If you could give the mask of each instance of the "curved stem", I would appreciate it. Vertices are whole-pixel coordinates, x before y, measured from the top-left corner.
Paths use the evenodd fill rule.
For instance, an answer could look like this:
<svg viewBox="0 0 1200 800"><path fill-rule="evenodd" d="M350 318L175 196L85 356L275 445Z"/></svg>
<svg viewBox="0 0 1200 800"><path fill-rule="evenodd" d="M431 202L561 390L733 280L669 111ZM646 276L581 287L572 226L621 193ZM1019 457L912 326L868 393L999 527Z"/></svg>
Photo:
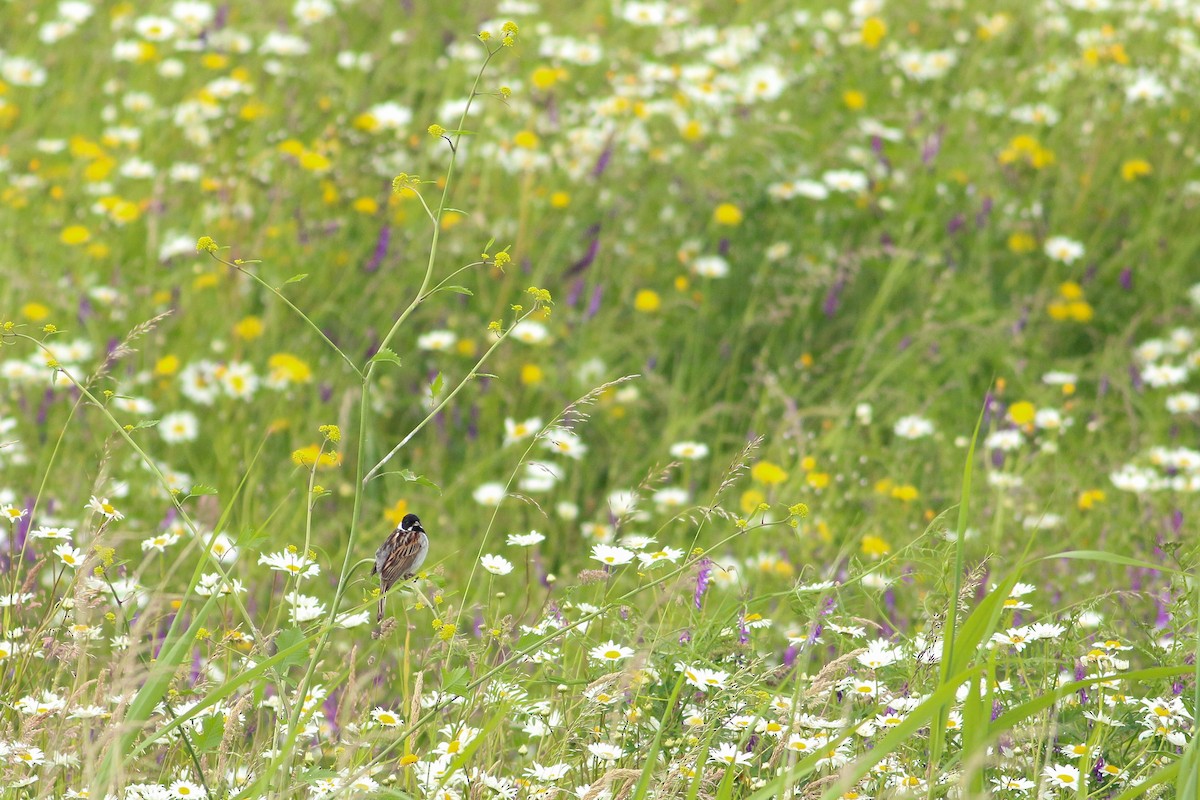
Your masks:
<svg viewBox="0 0 1200 800"><path fill-rule="evenodd" d="M511 327L504 331L476 363L465 378L457 384L451 392L429 412L430 413L381 459L362 479L363 484L369 481L431 420L452 400L466 384L477 376L477 372L512 331ZM524 320L539 308L534 307L519 318L517 322Z"/></svg>
<svg viewBox="0 0 1200 800"><path fill-rule="evenodd" d="M461 273L471 268L478 266L484 265L488 262L481 261L468 264L456 270L448 275L421 298L423 300L440 290L446 283Z"/></svg>
<svg viewBox="0 0 1200 800"><path fill-rule="evenodd" d="M436 213L432 217L433 230L429 256L424 277L415 298L396 320L379 345L379 349L387 348L402 325L420 303L425 299L432 277L437 255L442 220L451 187L459 150L458 144L461 140L464 126L483 74L495 51L489 49L487 57L476 76L467 102L461 115L454 139L451 143L451 157L447 170L441 198ZM369 364L365 373L369 376L371 369Z"/></svg>
<svg viewBox="0 0 1200 800"><path fill-rule="evenodd" d="M245 268L244 264L227 261L221 258L214 253L209 253L213 259L249 277L272 293L281 300L314 330L328 346L334 350L351 369L354 373L361 378L363 373L347 355L334 343L328 337L315 322L278 290L253 272Z"/></svg>

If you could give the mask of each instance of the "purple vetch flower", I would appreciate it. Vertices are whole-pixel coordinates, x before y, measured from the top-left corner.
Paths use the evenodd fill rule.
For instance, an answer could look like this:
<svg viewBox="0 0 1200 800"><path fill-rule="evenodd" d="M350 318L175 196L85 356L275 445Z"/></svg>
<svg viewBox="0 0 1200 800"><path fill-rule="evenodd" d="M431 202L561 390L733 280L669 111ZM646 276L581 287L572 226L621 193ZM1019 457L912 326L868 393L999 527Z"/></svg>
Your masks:
<svg viewBox="0 0 1200 800"><path fill-rule="evenodd" d="M1073 674L1076 681L1082 680L1086 678L1086 670L1082 661L1076 661ZM1085 688L1080 688L1078 692L1079 697L1082 704L1086 705L1088 701L1088 696Z"/></svg>
<svg viewBox="0 0 1200 800"><path fill-rule="evenodd" d="M584 316L589 319L595 316L600 309L603 296L603 288L598 282L593 289L591 297L587 309Z"/></svg>
<svg viewBox="0 0 1200 800"><path fill-rule="evenodd" d="M170 614L160 622L159 626L156 630L151 643L152 658L158 658L162 647L165 642L165 637L168 630L176 615Z"/></svg>
<svg viewBox="0 0 1200 800"><path fill-rule="evenodd" d="M378 351L381 345L381 342L373 329L368 332L370 339L369 338L370 343L365 352L365 358L368 359L372 358Z"/></svg>
<svg viewBox="0 0 1200 800"><path fill-rule="evenodd" d="M789 645L785 651L782 660L783 666L790 667L794 666L797 656L799 652L799 648L795 645Z"/></svg>
<svg viewBox="0 0 1200 800"><path fill-rule="evenodd" d="M333 385L327 382L322 382L319 386L319 396L322 403L328 403L332 398L334 390Z"/></svg>
<svg viewBox="0 0 1200 800"><path fill-rule="evenodd" d="M730 242L728 238L722 237L718 244L718 254L723 257L728 255L730 247Z"/></svg>
<svg viewBox="0 0 1200 800"><path fill-rule="evenodd" d="M912 335L905 335L898 344L897 349L900 353L906 350L912 345Z"/></svg>
<svg viewBox="0 0 1200 800"><path fill-rule="evenodd" d="M1184 520L1184 516L1182 510L1177 508L1172 511L1170 524L1172 533L1178 534L1182 528Z"/></svg>
<svg viewBox="0 0 1200 800"><path fill-rule="evenodd" d="M845 276L840 273L828 292L822 305L822 311L827 318L833 318L838 310L840 303L840 295L844 288L846 281Z"/></svg>
<svg viewBox="0 0 1200 800"><path fill-rule="evenodd" d="M600 178L604 173L609 165L613 154L613 137L610 138L600 155L592 171L592 178Z"/></svg>
<svg viewBox="0 0 1200 800"><path fill-rule="evenodd" d="M1024 307L1020 316L1016 322L1014 322L1012 329L1013 334L1019 334L1027 327L1029 319L1030 312L1028 307Z"/></svg>
<svg viewBox="0 0 1200 800"><path fill-rule="evenodd" d="M49 410L55 398L55 393L53 388L47 388L43 394L42 400L37 411L36 424L40 427L44 427L47 422Z"/></svg>
<svg viewBox="0 0 1200 800"><path fill-rule="evenodd" d="M1156 608L1156 612L1155 627L1159 629L1166 628L1170 623L1172 619L1169 609L1169 604L1171 597L1169 590L1155 598Z"/></svg>
<svg viewBox="0 0 1200 800"><path fill-rule="evenodd" d="M329 723L335 735L339 729L337 718L341 694L341 690L336 689L328 693L322 705L326 719Z"/></svg>
<svg viewBox="0 0 1200 800"><path fill-rule="evenodd" d="M991 713L991 721L995 721L1003 712L1003 706L999 700L993 699L993 707Z"/></svg>
<svg viewBox="0 0 1200 800"><path fill-rule="evenodd" d="M189 680L192 686L198 685L203 674L203 668L204 660L199 647L194 647L189 676Z"/></svg>
<svg viewBox="0 0 1200 800"><path fill-rule="evenodd" d="M989 390L985 395L984 401L983 416L981 424L981 430L987 430L994 412L999 411L993 407L997 404L997 400Z"/></svg>
<svg viewBox="0 0 1200 800"><path fill-rule="evenodd" d="M934 134L927 138L923 144L921 158L923 166L928 166L935 160L939 153L942 145L944 131L944 127L940 126Z"/></svg>
<svg viewBox="0 0 1200 800"><path fill-rule="evenodd" d="M1120 273L1119 282L1122 288L1127 291L1131 291L1133 288L1133 270L1129 267L1124 267Z"/></svg>
<svg viewBox="0 0 1200 800"><path fill-rule="evenodd" d="M679 637L679 644L683 645L692 642L692 636L690 630L686 630L682 631Z"/></svg>
<svg viewBox="0 0 1200 800"><path fill-rule="evenodd" d="M993 449L991 453L991 458L992 466L996 469L1000 469L1004 466L1005 460L1005 454L1003 450L999 449Z"/></svg>
<svg viewBox="0 0 1200 800"><path fill-rule="evenodd" d="M374 273L380 268L388 252L390 241L390 227L386 222L381 228L374 248L370 259L362 269L368 273Z"/></svg>
<svg viewBox="0 0 1200 800"><path fill-rule="evenodd" d="M33 514L31 513L16 522L13 535L11 551L18 552L23 548L28 532L32 527ZM31 495L27 495L24 501L23 507L32 510L38 497Z"/></svg>
<svg viewBox="0 0 1200 800"><path fill-rule="evenodd" d="M877 135L873 135L870 142L870 146L873 153L876 157L877 161L887 174L892 171L892 165L889 158L884 154L884 147L882 138Z"/></svg>
<svg viewBox="0 0 1200 800"><path fill-rule="evenodd" d="M975 220L976 228L981 229L985 227L991 214L994 204L991 196L984 196L982 201L980 210L976 215Z"/></svg>
<svg viewBox="0 0 1200 800"><path fill-rule="evenodd" d="M696 577L696 584L693 598L695 607L698 611L702 606L702 599L709 586L712 567L712 561L706 557L701 559Z"/></svg>
<svg viewBox="0 0 1200 800"><path fill-rule="evenodd" d="M738 626L739 630L739 644L745 645L749 644L750 640L749 630L745 623L745 614L744 609L739 616L739 622Z"/></svg>
<svg viewBox="0 0 1200 800"><path fill-rule="evenodd" d="M1181 695L1185 689L1185 685L1182 678L1175 678L1172 683L1172 692L1177 696ZM1195 658L1194 653L1188 653L1183 660L1185 665L1190 667L1195 665Z"/></svg>
<svg viewBox="0 0 1200 800"><path fill-rule="evenodd" d="M77 318L81 324L86 324L87 319L94 315L94 309L88 297L85 294L80 297L77 313Z"/></svg>
<svg viewBox="0 0 1200 800"><path fill-rule="evenodd" d="M478 438L479 432L479 425L480 409L478 404L472 404L469 413L469 418L466 430L468 439L473 441Z"/></svg>
<svg viewBox="0 0 1200 800"><path fill-rule="evenodd" d="M947 224L946 229L948 235L952 236L956 234L964 227L965 223L964 215L960 211L960 213L955 214Z"/></svg>
<svg viewBox="0 0 1200 800"><path fill-rule="evenodd" d="M1129 368L1129 373L1131 385L1134 390L1140 392L1143 387L1143 383L1140 371L1136 365L1131 365Z"/></svg>
<svg viewBox="0 0 1200 800"><path fill-rule="evenodd" d="M476 609L472 624L472 631L476 639L481 638L485 625L485 621L481 611Z"/></svg>
<svg viewBox="0 0 1200 800"><path fill-rule="evenodd" d="M565 300L566 307L574 308L578 303L585 289L585 282L581 277L573 283L568 291Z"/></svg>

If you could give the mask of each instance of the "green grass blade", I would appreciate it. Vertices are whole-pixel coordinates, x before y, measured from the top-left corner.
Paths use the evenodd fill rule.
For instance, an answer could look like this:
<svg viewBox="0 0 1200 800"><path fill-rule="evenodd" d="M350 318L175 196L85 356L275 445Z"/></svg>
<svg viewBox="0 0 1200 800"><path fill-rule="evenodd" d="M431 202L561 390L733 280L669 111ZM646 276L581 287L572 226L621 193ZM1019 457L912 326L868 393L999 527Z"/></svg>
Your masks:
<svg viewBox="0 0 1200 800"><path fill-rule="evenodd" d="M686 681L686 674L680 673L675 686L669 698L654 738L646 755L642 770L632 796L632 800L643 800L648 792L653 775L653 769L657 762L664 730L666 729L668 720L673 713L676 703Z"/></svg>

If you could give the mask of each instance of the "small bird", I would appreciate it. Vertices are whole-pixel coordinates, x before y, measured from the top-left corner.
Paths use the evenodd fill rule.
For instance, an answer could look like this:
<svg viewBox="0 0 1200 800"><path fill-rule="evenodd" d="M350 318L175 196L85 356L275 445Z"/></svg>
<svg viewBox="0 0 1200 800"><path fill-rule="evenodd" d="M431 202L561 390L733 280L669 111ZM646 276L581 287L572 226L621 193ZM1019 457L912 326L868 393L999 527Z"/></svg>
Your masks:
<svg viewBox="0 0 1200 800"><path fill-rule="evenodd" d="M377 622L381 620L384 613L386 592L398 581L411 579L423 563L427 555L429 546L428 538L417 515L409 513L405 515L400 523L390 534L377 551L372 575L379 574L381 586L377 618Z"/></svg>

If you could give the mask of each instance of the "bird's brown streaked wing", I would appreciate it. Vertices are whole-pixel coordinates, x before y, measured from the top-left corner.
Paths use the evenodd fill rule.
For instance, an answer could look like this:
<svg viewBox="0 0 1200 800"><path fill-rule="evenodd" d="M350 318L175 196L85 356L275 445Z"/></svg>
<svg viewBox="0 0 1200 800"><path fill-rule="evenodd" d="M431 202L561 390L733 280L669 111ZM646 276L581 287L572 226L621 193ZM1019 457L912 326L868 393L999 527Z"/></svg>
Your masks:
<svg viewBox="0 0 1200 800"><path fill-rule="evenodd" d="M406 575L421 547L421 533L415 530L411 531L403 531L398 529L395 533L394 545L388 553L380 571L381 582L384 586L385 590L397 581Z"/></svg>

